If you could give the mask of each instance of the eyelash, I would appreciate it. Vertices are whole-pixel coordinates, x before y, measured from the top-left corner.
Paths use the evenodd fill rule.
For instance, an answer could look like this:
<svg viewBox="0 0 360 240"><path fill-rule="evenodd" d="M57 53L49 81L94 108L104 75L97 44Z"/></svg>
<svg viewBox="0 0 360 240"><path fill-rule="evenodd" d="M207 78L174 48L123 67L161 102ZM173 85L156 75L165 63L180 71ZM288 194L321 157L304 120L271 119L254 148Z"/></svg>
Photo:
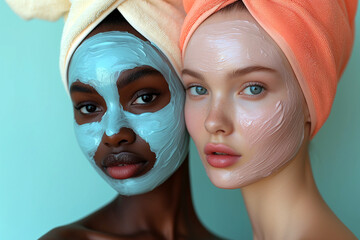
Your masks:
<svg viewBox="0 0 360 240"><path fill-rule="evenodd" d="M264 84L257 82L248 82L242 87L242 91L240 93L242 96L242 92L249 87L256 86L258 86L262 88L263 89L261 93L255 95L245 94L248 96L257 96L262 95L266 90L266 86L265 88ZM193 96L201 96L206 94L208 90L204 87L200 85L191 85L186 88L186 91L191 91L191 89L193 89L197 87L200 87L206 90L206 93L204 94L194 95L196 94L190 94Z"/></svg>
<svg viewBox="0 0 360 240"><path fill-rule="evenodd" d="M154 90L151 89L147 90L142 90L136 93L133 99L135 100L133 102L132 100L132 105L144 105L152 103L152 102L161 94L157 92ZM150 102L146 103L147 102L143 103L135 103L140 97L145 96L147 95L149 95L153 96L153 98Z"/></svg>
<svg viewBox="0 0 360 240"><path fill-rule="evenodd" d="M89 103L83 103L79 104L76 106L73 107L82 114L84 115L88 115L96 113L101 111L101 108L96 105L97 104ZM86 113L82 112L82 110L81 109L87 106L94 106L96 108L94 112L90 112Z"/></svg>
<svg viewBox="0 0 360 240"><path fill-rule="evenodd" d="M194 96L194 97L206 95L208 92L207 88L204 87L198 84L194 85L191 85L186 88L186 92L190 92L189 95ZM193 94L191 93L191 89L196 89L196 87L200 87L206 90L206 93L204 94Z"/></svg>
<svg viewBox="0 0 360 240"><path fill-rule="evenodd" d="M241 95L246 95L248 97L257 97L263 95L267 89L266 88L264 84L257 82L249 82L245 84L242 88L242 91L238 94ZM245 94L243 93L245 89L250 88L248 87L252 87L253 86L258 86L262 88L263 90L262 89L261 93L257 94L249 95L251 94Z"/></svg>

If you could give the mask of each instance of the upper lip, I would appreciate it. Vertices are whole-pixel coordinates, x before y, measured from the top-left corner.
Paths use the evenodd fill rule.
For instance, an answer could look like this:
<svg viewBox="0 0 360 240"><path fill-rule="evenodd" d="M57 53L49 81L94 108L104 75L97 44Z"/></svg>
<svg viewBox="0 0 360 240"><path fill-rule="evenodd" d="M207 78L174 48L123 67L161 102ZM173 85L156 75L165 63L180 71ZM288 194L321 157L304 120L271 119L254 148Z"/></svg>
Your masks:
<svg viewBox="0 0 360 240"><path fill-rule="evenodd" d="M238 156L233 149L223 144L207 143L204 149L204 153L207 155L211 155L217 153L221 153L229 155Z"/></svg>
<svg viewBox="0 0 360 240"><path fill-rule="evenodd" d="M122 152L118 153L114 153L110 154L103 159L102 164L103 167L112 167L117 166L123 164L135 164L142 163L146 162L146 161L137 155L133 153L129 152Z"/></svg>

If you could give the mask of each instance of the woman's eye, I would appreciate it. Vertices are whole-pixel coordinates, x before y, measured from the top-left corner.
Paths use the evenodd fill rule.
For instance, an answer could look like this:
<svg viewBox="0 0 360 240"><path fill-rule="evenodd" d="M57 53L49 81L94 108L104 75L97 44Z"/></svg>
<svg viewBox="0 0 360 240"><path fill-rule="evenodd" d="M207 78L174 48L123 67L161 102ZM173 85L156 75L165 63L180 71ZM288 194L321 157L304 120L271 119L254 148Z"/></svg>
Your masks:
<svg viewBox="0 0 360 240"><path fill-rule="evenodd" d="M207 94L207 89L201 86L193 86L189 88L190 94L193 95L203 95Z"/></svg>
<svg viewBox="0 0 360 240"><path fill-rule="evenodd" d="M132 103L135 104L146 104L151 102L154 101L157 96L156 94L144 94L140 96Z"/></svg>
<svg viewBox="0 0 360 240"><path fill-rule="evenodd" d="M95 112L99 112L102 110L96 106L92 104L85 104L87 105L83 105L77 108L76 109L80 111L83 114L90 114Z"/></svg>
<svg viewBox="0 0 360 240"><path fill-rule="evenodd" d="M263 87L259 85L252 85L247 87L246 87L243 92L244 94L249 95L257 95L261 94L264 90L264 87Z"/></svg>

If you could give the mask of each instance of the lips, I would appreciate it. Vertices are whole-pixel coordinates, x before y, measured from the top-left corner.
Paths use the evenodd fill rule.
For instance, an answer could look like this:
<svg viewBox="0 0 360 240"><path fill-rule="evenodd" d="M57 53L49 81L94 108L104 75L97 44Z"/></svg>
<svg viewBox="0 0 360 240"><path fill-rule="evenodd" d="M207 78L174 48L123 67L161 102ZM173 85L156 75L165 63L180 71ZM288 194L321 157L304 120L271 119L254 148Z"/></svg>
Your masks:
<svg viewBox="0 0 360 240"><path fill-rule="evenodd" d="M236 163L241 156L241 155L236 154L234 150L227 146L222 144L214 144L210 143L206 145L204 149L204 153L206 154L206 159L208 163L212 166L216 168L225 168L231 166Z"/></svg>
<svg viewBox="0 0 360 240"><path fill-rule="evenodd" d="M141 173L145 166L147 162L147 161L141 158L135 154L134 153L126 152L120 152L122 153L112 154L108 155L102 162L102 165L106 172L109 176L115 179L126 179L128 178L135 177Z"/></svg>

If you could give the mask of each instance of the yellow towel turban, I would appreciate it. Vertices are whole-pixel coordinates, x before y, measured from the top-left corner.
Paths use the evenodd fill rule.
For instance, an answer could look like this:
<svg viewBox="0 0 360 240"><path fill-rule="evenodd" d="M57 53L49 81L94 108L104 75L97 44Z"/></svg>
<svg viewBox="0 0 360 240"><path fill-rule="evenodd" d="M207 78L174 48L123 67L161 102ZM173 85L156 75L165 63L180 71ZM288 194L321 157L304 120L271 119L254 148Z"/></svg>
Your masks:
<svg viewBox="0 0 360 240"><path fill-rule="evenodd" d="M181 56L178 43L181 28L185 15L181 1L173 0L69 0L6 0L9 5L17 14L26 19L37 18L48 20L56 20L64 15L65 19L65 24L62 36L60 54L60 70L63 82L67 86L67 79L66 75L69 62L73 53L82 41L94 28L114 10L117 8L127 21L141 34L160 48L168 58L178 73L180 72L181 62Z"/></svg>

